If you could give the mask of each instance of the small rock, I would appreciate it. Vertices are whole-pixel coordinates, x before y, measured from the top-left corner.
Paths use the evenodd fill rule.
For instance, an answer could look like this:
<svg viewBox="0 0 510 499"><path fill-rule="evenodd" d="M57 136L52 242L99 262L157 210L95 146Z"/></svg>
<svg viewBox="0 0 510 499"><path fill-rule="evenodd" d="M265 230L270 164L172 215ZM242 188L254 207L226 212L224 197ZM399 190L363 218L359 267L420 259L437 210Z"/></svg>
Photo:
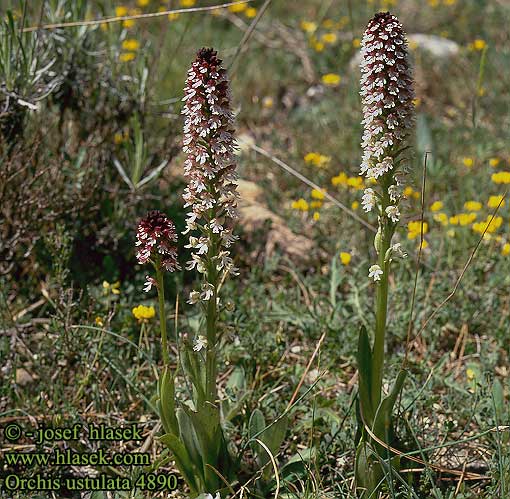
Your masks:
<svg viewBox="0 0 510 499"><path fill-rule="evenodd" d="M408 35L407 38L411 47L415 50L422 50L427 52L438 60L444 60L449 59L457 55L460 50L460 46L455 42L446 38L435 35L421 34L417 33ZM361 60L361 53L359 50L351 59L349 65L351 69L358 68Z"/></svg>
<svg viewBox="0 0 510 499"><path fill-rule="evenodd" d="M21 386L25 386L31 383L35 380L34 379L30 373L26 370L23 368L19 368L17 369L16 370L16 383Z"/></svg>

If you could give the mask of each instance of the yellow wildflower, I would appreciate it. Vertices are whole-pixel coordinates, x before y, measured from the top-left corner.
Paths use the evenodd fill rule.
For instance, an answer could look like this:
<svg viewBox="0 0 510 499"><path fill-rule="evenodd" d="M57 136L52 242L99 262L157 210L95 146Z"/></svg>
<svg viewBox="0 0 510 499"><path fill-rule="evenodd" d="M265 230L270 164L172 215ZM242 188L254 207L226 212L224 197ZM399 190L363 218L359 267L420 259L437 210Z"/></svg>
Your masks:
<svg viewBox="0 0 510 499"><path fill-rule="evenodd" d="M318 167L323 167L327 165L330 161L331 157L314 152L310 152L305 155L304 159L306 163L310 163Z"/></svg>
<svg viewBox="0 0 510 499"><path fill-rule="evenodd" d="M481 234L485 232L492 234L496 232L501 226L503 221L502 217L498 216L492 218L492 216L488 216L486 220L478 223L474 223L472 226L473 231Z"/></svg>
<svg viewBox="0 0 510 499"><path fill-rule="evenodd" d="M239 13L245 11L247 8L247 4L245 3L241 4L237 4L229 6L228 9L231 12L235 13Z"/></svg>
<svg viewBox="0 0 510 499"><path fill-rule="evenodd" d="M115 133L114 136L114 143L117 145L121 144L124 140L124 135L120 133Z"/></svg>
<svg viewBox="0 0 510 499"><path fill-rule="evenodd" d="M325 43L328 44L332 44L336 42L337 40L337 36L335 33L329 32L331 33L325 33L321 36L321 40Z"/></svg>
<svg viewBox="0 0 510 499"><path fill-rule="evenodd" d="M196 0L180 0L180 5L185 8L192 7L196 4Z"/></svg>
<svg viewBox="0 0 510 499"><path fill-rule="evenodd" d="M313 209L318 209L322 207L323 203L322 201L311 201L310 204L310 208Z"/></svg>
<svg viewBox="0 0 510 499"><path fill-rule="evenodd" d="M322 22L322 26L327 29L331 29L333 28L335 24L333 20L331 19L326 19Z"/></svg>
<svg viewBox="0 0 510 499"><path fill-rule="evenodd" d="M321 52L324 50L325 46L323 42L314 41L312 44L312 46L316 52Z"/></svg>
<svg viewBox="0 0 510 499"><path fill-rule="evenodd" d="M179 13L170 13L169 15L168 13L168 17L167 15L169 21L171 21L175 20L179 17Z"/></svg>
<svg viewBox="0 0 510 499"><path fill-rule="evenodd" d="M357 201L353 201L351 205L351 209L353 210L357 210L359 206L359 202Z"/></svg>
<svg viewBox="0 0 510 499"><path fill-rule="evenodd" d="M473 166L474 162L473 158L469 157L464 157L462 160L463 163L465 167L470 168Z"/></svg>
<svg viewBox="0 0 510 499"><path fill-rule="evenodd" d="M510 255L510 243L505 243L502 248L501 253L503 256L507 256Z"/></svg>
<svg viewBox="0 0 510 499"><path fill-rule="evenodd" d="M475 39L472 44L472 48L475 50L480 51L486 48L487 44L486 43L483 39Z"/></svg>
<svg viewBox="0 0 510 499"><path fill-rule="evenodd" d="M131 19L128 19L123 21L123 27L128 28L130 28L134 26L135 24L135 20Z"/></svg>
<svg viewBox="0 0 510 499"><path fill-rule="evenodd" d="M147 321L155 316L155 310L153 306L148 306L140 305L138 306L133 308L132 311L133 316L140 322L147 322Z"/></svg>
<svg viewBox="0 0 510 499"><path fill-rule="evenodd" d="M127 51L135 51L139 48L140 44L138 40L132 39L127 39L122 42L122 48Z"/></svg>
<svg viewBox="0 0 510 499"><path fill-rule="evenodd" d="M104 324L102 318L100 316L96 316L95 319L95 324L100 327L102 327Z"/></svg>
<svg viewBox="0 0 510 499"><path fill-rule="evenodd" d="M421 248L422 250L428 248L429 245L428 242L424 239L421 244ZM419 245L418 248L420 247Z"/></svg>
<svg viewBox="0 0 510 499"><path fill-rule="evenodd" d="M137 0L137 5L141 7L146 7L150 2L150 0Z"/></svg>
<svg viewBox="0 0 510 499"><path fill-rule="evenodd" d="M352 44L354 48L359 48L361 44L361 40L359 38L355 38L352 40Z"/></svg>
<svg viewBox="0 0 510 499"><path fill-rule="evenodd" d="M340 252L340 259L342 264L344 265L348 265L351 261L351 254L347 252Z"/></svg>
<svg viewBox="0 0 510 499"><path fill-rule="evenodd" d="M496 173L492 174L491 178L494 183L499 184L510 184L510 171L501 171Z"/></svg>
<svg viewBox="0 0 510 499"><path fill-rule="evenodd" d="M423 234L426 234L428 231L428 223L426 222L417 221L411 221L409 222L408 223L408 239L412 240L420 236L423 225Z"/></svg>
<svg viewBox="0 0 510 499"><path fill-rule="evenodd" d="M311 197L314 199L320 200L324 200L325 196L324 190L312 189L311 193Z"/></svg>
<svg viewBox="0 0 510 499"><path fill-rule="evenodd" d="M438 213L433 216L434 220L440 223L441 225L446 226L448 225L449 221L449 219L446 213Z"/></svg>
<svg viewBox="0 0 510 499"><path fill-rule="evenodd" d="M473 212L478 211L482 209L482 203L481 203L477 201L466 201L464 204L464 208L468 211Z"/></svg>
<svg viewBox="0 0 510 499"><path fill-rule="evenodd" d="M500 159L496 157L494 157L489 159L489 165L492 167L497 167L499 165L500 161Z"/></svg>
<svg viewBox="0 0 510 499"><path fill-rule="evenodd" d="M320 213L316 212L314 212L313 215L313 219L314 221L318 221L320 218Z"/></svg>
<svg viewBox="0 0 510 499"><path fill-rule="evenodd" d="M465 226L469 225L475 221L477 217L477 213L462 213L458 215L458 222L460 226Z"/></svg>
<svg viewBox="0 0 510 499"><path fill-rule="evenodd" d="M468 381L472 381L475 379L476 375L475 371L473 369L469 368L467 368L466 371L466 376L468 380Z"/></svg>
<svg viewBox="0 0 510 499"><path fill-rule="evenodd" d="M459 219L458 215L454 215L449 218L449 223L452 225L459 225Z"/></svg>
<svg viewBox="0 0 510 499"><path fill-rule="evenodd" d="M120 54L119 59L121 62L127 62L131 61L136 58L136 53L132 52L126 52Z"/></svg>
<svg viewBox="0 0 510 499"><path fill-rule="evenodd" d="M404 189L404 191L403 193L406 198L410 198L419 199L420 197L420 193L416 191L414 191L412 187L408 186Z"/></svg>
<svg viewBox="0 0 510 499"><path fill-rule="evenodd" d="M503 197L502 195L492 195L494 196L490 196L488 202L487 201L487 206L491 208L504 207L506 202L503 199L502 201Z"/></svg>
<svg viewBox="0 0 510 499"><path fill-rule="evenodd" d="M253 7L248 7L245 12L245 16L249 18L253 18L256 17L257 13L257 9Z"/></svg>
<svg viewBox="0 0 510 499"><path fill-rule="evenodd" d="M430 210L433 212L440 211L443 207L443 202L439 201L435 201L430 207Z"/></svg>
<svg viewBox="0 0 510 499"><path fill-rule="evenodd" d="M338 86L341 80L341 79L340 75L332 73L328 73L328 74L323 75L321 79L322 83L328 86Z"/></svg>
<svg viewBox="0 0 510 499"><path fill-rule="evenodd" d="M347 179L347 184L349 187L353 187L355 189L360 190L364 188L363 182L363 178L361 176L357 176L355 177L351 177Z"/></svg>
<svg viewBox="0 0 510 499"><path fill-rule="evenodd" d="M262 104L263 108L268 109L272 108L274 104L274 101L272 97L268 96L267 96L262 99Z"/></svg>
<svg viewBox="0 0 510 499"><path fill-rule="evenodd" d="M438 7L440 3L439 0L428 0L428 4L433 8L434 8Z"/></svg>
<svg viewBox="0 0 510 499"><path fill-rule="evenodd" d="M347 185L348 178L346 174L343 171L336 176L334 176L331 180L332 185L334 186L343 185Z"/></svg>
<svg viewBox="0 0 510 499"><path fill-rule="evenodd" d="M336 28L341 30L343 28L349 23L349 17L347 16L342 16L336 24Z"/></svg>
<svg viewBox="0 0 510 499"><path fill-rule="evenodd" d="M118 17L122 17L127 15L128 13L128 11L126 7L124 6L117 6L115 9L115 15Z"/></svg>
<svg viewBox="0 0 510 499"><path fill-rule="evenodd" d="M115 283L111 284L111 292L114 294L120 294L120 281L116 281Z"/></svg>
<svg viewBox="0 0 510 499"><path fill-rule="evenodd" d="M301 23L300 25L302 30L308 33L312 33L316 31L317 27L317 26L315 22L307 21L301 21Z"/></svg>
<svg viewBox="0 0 510 499"><path fill-rule="evenodd" d="M308 211L309 207L309 205L307 201L305 199L301 198L299 200L295 201L293 201L291 205L292 209L294 209L302 211Z"/></svg>

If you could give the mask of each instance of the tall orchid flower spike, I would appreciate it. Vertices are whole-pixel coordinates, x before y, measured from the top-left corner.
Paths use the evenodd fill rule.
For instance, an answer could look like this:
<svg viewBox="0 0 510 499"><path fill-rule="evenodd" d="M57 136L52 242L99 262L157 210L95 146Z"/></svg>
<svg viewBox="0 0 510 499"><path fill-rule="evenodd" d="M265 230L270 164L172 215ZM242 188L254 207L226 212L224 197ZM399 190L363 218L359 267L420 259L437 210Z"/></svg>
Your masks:
<svg viewBox="0 0 510 499"><path fill-rule="evenodd" d="M188 212L184 234L188 234L189 240L187 246L191 251L191 258L187 263L186 270L196 270L200 276L200 283L189 295L188 304L200 304L204 320L200 322L201 328L191 343L183 342L180 359L183 375L192 388L190 400L175 407L174 377L167 370L161 378L159 388L162 419L166 433L161 439L172 452L178 466L194 497L200 494L224 494L225 482L219 479L234 479L233 460L228 449L221 422L220 402L217 387L217 368L220 331L218 325L220 310L219 290L228 274L237 274L229 249L236 238L232 233L238 217L234 131L233 126L234 117L230 107L230 94L227 76L215 51L204 47L198 53L188 72L184 89L184 137L183 150L186 156L184 171L187 183L183 196Z"/></svg>
<svg viewBox="0 0 510 499"><path fill-rule="evenodd" d="M361 497L375 497L386 472L379 463L388 459L388 451L381 443L393 444L394 437L391 422L392 409L405 377L405 371L401 372L390 395L383 400L382 386L388 301L388 281L392 257L404 256L399 244L392 245L392 239L401 217L400 204L402 197L405 168L402 155L414 124L413 81L408 59L407 42L403 28L397 18L388 12L376 14L368 23L361 42L361 90L364 131L362 141L363 155L360 172L373 185L365 189L362 199L362 206L366 212L376 211L378 216L378 229L374 242L378 260L368 268L368 275L376 287L376 319L373 348L370 344L369 336L365 328L361 329L358 348L359 386L359 419L358 446L356 462L356 477L358 492Z"/></svg>

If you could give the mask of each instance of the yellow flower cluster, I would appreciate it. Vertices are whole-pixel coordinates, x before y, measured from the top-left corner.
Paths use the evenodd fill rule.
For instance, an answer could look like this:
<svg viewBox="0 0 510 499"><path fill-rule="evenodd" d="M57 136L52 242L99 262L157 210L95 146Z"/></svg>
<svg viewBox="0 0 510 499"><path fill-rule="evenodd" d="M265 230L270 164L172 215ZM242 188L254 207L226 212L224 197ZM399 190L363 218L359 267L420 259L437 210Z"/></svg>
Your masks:
<svg viewBox="0 0 510 499"><path fill-rule="evenodd" d="M420 237L422 229L422 224L423 226L423 234L426 234L428 231L428 223L426 222L417 221L409 221L408 224L407 229L408 227L408 232L407 236L409 240L412 240L418 237Z"/></svg>
<svg viewBox="0 0 510 499"><path fill-rule="evenodd" d="M435 201L430 207L430 209L432 212L436 212L441 210L443 207L443 202L439 201Z"/></svg>
<svg viewBox="0 0 510 499"><path fill-rule="evenodd" d="M434 220L440 223L441 225L446 226L448 225L449 221L448 215L446 213L440 212L442 213L437 213L433 216Z"/></svg>
<svg viewBox="0 0 510 499"><path fill-rule="evenodd" d="M254 7L249 7L247 3L243 4L238 4L229 6L228 9L230 12L238 14L243 13L248 18L252 18L256 17L257 13L257 9Z"/></svg>
<svg viewBox="0 0 510 499"><path fill-rule="evenodd" d="M449 219L449 223L452 225L457 225L464 226L469 225L475 221L477 217L477 213L460 213L460 214L452 216Z"/></svg>
<svg viewBox="0 0 510 499"><path fill-rule="evenodd" d="M122 132L118 132L114 134L114 143L117 145L119 145L125 142L129 139L129 129L128 131L127 129Z"/></svg>
<svg viewBox="0 0 510 499"><path fill-rule="evenodd" d="M148 306L140 305L138 306L133 308L132 311L133 316L140 322L147 322L147 321L155 316L155 310L153 306Z"/></svg>
<svg viewBox="0 0 510 499"><path fill-rule="evenodd" d="M331 157L315 152L310 152L305 155L304 159L306 163L311 164L320 168L327 166L330 162L331 161Z"/></svg>
<svg viewBox="0 0 510 499"><path fill-rule="evenodd" d="M126 6L120 5L115 8L115 15L118 17L131 16L135 16L141 14L141 10L137 8L129 8L129 10ZM132 28L135 24L135 19L127 19L122 22L123 27L128 28ZM138 5L142 7L147 5L148 3L144 3L144 0L137 0Z"/></svg>
<svg viewBox="0 0 510 499"><path fill-rule="evenodd" d="M485 221L473 224L472 229L476 232L482 234L485 230L488 234L492 234L495 232L501 227L503 220L501 216L495 216L493 219L491 215L488 215Z"/></svg>
<svg viewBox="0 0 510 499"><path fill-rule="evenodd" d="M340 172L337 176L335 176L331 179L331 183L333 186L337 186L350 187L356 190L360 190L364 189L364 179L360 176L348 177L344 172Z"/></svg>
<svg viewBox="0 0 510 499"><path fill-rule="evenodd" d="M506 201L504 200L502 195L493 195L488 198L487 206L490 208L497 208L498 206L503 207L505 206Z"/></svg>
<svg viewBox="0 0 510 499"><path fill-rule="evenodd" d="M102 282L103 292L106 295L110 293L117 295L120 294L120 283L121 282L117 281L111 284L107 281L106 280Z"/></svg>
<svg viewBox="0 0 510 499"><path fill-rule="evenodd" d="M415 199L420 199L421 195L421 193L417 191L414 191L414 189L412 187L408 186L404 189L403 195L408 199L414 198Z"/></svg>
<svg viewBox="0 0 510 499"><path fill-rule="evenodd" d="M502 171L492 174L491 178L494 183L499 184L510 184L510 172L508 171Z"/></svg>
<svg viewBox="0 0 510 499"><path fill-rule="evenodd" d="M481 210L482 208L482 203L481 203L477 201L467 201L464 203L464 207L467 211L472 212L476 212Z"/></svg>
<svg viewBox="0 0 510 499"><path fill-rule="evenodd" d="M305 199L301 198L300 199L291 203L291 208L296 210L303 211L305 212L309 210L309 204Z"/></svg>
<svg viewBox="0 0 510 499"><path fill-rule="evenodd" d="M140 46L140 42L135 39L130 38L122 41L122 48L123 52L120 53L119 58L120 62L128 62L134 60L136 57L136 52Z"/></svg>
<svg viewBox="0 0 510 499"><path fill-rule="evenodd" d="M322 201L325 197L325 194L323 190L313 189L312 189L311 193L311 197L314 199Z"/></svg>

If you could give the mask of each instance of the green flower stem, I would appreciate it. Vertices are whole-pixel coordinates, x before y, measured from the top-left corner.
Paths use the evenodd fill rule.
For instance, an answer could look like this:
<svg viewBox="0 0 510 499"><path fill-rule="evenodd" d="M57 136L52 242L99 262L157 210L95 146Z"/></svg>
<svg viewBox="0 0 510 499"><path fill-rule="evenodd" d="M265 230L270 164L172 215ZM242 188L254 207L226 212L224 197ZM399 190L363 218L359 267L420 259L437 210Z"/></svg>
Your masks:
<svg viewBox="0 0 510 499"><path fill-rule="evenodd" d="M380 404L382 393L382 383L384 362L385 346L385 337L387 316L388 300L388 285L390 265L390 260L386 261L386 256L387 252L390 247L394 229L387 218L384 215L381 219L380 226L381 237L378 258L378 263L383 272L381 279L377 284L376 297L376 318L375 337L373 350L372 379L372 403L375 411ZM383 215L387 207L391 204L388 193L388 185L383 185L382 208Z"/></svg>
<svg viewBox="0 0 510 499"><path fill-rule="evenodd" d="M206 331L207 342L206 357L206 388L207 400L212 403L216 403L217 395L216 379L217 375L216 354L217 326L217 315L218 317L217 301L218 272L216 268L216 264L213 258L217 253L215 237L212 235L211 239L210 256L207 271L207 282L214 286L214 291L207 304Z"/></svg>
<svg viewBox="0 0 510 499"><path fill-rule="evenodd" d="M165 366L169 365L168 345L167 338L166 316L165 307L164 282L163 274L160 263L160 259L158 256L155 263L156 275L157 287L159 303L160 333L161 331L162 349L163 361Z"/></svg>

